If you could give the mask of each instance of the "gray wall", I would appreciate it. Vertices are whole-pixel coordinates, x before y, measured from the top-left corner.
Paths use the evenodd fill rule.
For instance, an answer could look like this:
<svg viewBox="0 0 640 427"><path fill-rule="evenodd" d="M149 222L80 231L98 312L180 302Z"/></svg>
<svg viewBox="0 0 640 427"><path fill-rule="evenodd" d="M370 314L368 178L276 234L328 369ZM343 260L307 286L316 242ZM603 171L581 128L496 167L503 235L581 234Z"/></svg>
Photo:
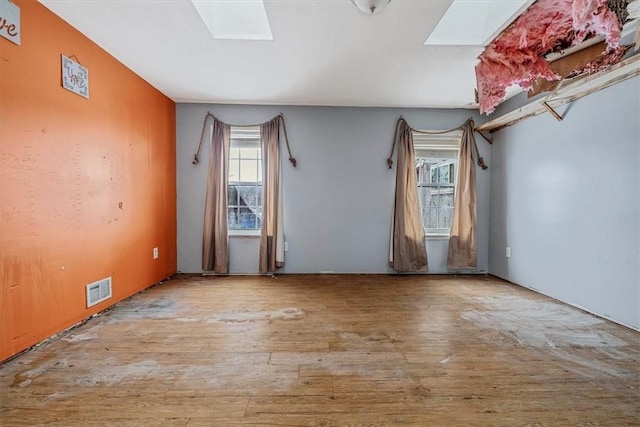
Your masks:
<svg viewBox="0 0 640 427"><path fill-rule="evenodd" d="M640 212L640 78L636 77L577 101L564 111L565 121L558 122L547 114L532 118L494 134L491 171L490 273L635 328L640 328ZM505 257L506 245L512 248L512 258Z"/></svg>
<svg viewBox="0 0 640 427"><path fill-rule="evenodd" d="M469 110L255 106L190 104L177 104L177 123L178 250L178 269L183 272L201 272L201 246L208 147L203 147L200 165L191 164L206 112L210 111L223 121L233 124L250 124L264 122L280 112L284 113L293 154L299 162L295 170L286 159L284 165L284 202L285 238L289 246L283 273L352 272L389 273L388 254L391 215L394 194L395 170L388 170L385 161L390 149L396 120L402 114L413 127L424 129L448 129L459 125L475 113ZM478 170L478 229L479 271L488 270L489 187L490 172ZM253 273L257 271L259 238L230 237L230 269L232 273ZM446 273L447 240L429 240L427 246L431 273ZM491 166L490 147L478 137L478 146L487 163Z"/></svg>

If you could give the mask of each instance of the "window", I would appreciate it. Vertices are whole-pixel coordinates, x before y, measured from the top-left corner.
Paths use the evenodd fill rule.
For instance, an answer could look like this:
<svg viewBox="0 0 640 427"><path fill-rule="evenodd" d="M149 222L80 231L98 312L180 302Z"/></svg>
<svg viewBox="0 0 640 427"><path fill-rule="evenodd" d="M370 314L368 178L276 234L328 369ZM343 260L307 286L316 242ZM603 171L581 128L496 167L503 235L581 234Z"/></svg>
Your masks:
<svg viewBox="0 0 640 427"><path fill-rule="evenodd" d="M260 133L260 127L231 127L230 139L229 168L228 185L228 230L257 230L261 228L262 210L262 167Z"/></svg>
<svg viewBox="0 0 640 427"><path fill-rule="evenodd" d="M448 235L452 223L455 195L455 185L458 167L458 157L461 134L459 131L438 135L413 134L416 163L416 168L421 215L426 235L439 236Z"/></svg>

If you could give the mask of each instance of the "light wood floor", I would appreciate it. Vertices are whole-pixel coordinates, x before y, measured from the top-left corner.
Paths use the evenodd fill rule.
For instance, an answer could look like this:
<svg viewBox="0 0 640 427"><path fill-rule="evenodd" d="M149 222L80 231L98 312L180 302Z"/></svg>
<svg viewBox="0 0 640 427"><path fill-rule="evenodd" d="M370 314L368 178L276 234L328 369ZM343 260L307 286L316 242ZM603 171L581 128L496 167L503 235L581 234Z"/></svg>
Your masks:
<svg viewBox="0 0 640 427"><path fill-rule="evenodd" d="M5 364L0 370L0 425L122 426L228 426L233 425L354 426L412 425L419 426L501 426L640 425L640 334L499 280L484 277L348 276L233 277L220 278L178 277L127 300L89 322Z"/></svg>

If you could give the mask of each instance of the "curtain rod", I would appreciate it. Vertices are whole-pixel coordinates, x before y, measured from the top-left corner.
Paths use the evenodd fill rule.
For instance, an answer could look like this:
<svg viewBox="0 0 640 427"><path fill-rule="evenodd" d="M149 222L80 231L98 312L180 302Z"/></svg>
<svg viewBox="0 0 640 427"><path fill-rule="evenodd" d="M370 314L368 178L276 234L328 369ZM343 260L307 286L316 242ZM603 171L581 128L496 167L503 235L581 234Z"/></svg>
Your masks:
<svg viewBox="0 0 640 427"><path fill-rule="evenodd" d="M463 124L457 127L448 130L438 131L431 131L416 129L410 126L403 116L400 116L399 121L404 121L412 132L424 134L435 135L448 133L457 130L462 130L469 122L474 127L474 122L472 118L468 118Z"/></svg>
<svg viewBox="0 0 640 427"><path fill-rule="evenodd" d="M209 111L208 111L205 117L205 121L207 117L211 117L225 124L230 126L237 127L245 128L261 126L261 125L270 121L278 117L280 117L284 118L284 116L282 112L279 113L271 119L265 122L263 122L255 124L241 124L243 125L235 124L230 124L223 121L219 119Z"/></svg>
<svg viewBox="0 0 640 427"><path fill-rule="evenodd" d="M389 169L392 169L393 163L393 156L400 131L400 126L403 124L412 132L435 135L448 133L457 130L463 130L463 137L465 129L471 130L470 136L472 141L472 148L475 152L477 157L477 163L483 170L488 168L485 164L483 159L480 155L473 133L477 131L474 124L473 118L468 118L462 125L452 129L443 131L433 131L419 130L411 127L403 116L401 115L397 121L390 155L386 160L387 165ZM482 133L483 138L487 139Z"/></svg>
<svg viewBox="0 0 640 427"><path fill-rule="evenodd" d="M473 130L479 134L484 140L490 144L493 144L492 140L479 130L475 126L473 119L469 118L464 124L458 127L449 130L441 131L429 131L416 129L412 127L407 124L412 131L417 133L435 135L448 133L453 131L462 129L469 121L474 126ZM399 119L405 120L402 114Z"/></svg>
<svg viewBox="0 0 640 427"><path fill-rule="evenodd" d="M386 161L388 168L391 169L393 165L393 156L400 127L401 124L404 123L408 129L414 132L424 134L429 134L433 135L442 134L448 133L457 130L464 129L468 125L470 125L471 129L475 130L474 122L472 118L469 118L461 125L452 129L443 131L429 131L416 129L410 126L406 119L401 115L396 122L396 126L390 155L389 156Z"/></svg>
<svg viewBox="0 0 640 427"><path fill-rule="evenodd" d="M227 126L239 127L244 128L257 127L276 119L278 120L278 125L281 126L284 134L286 146L289 156L289 161L292 163L293 167L297 167L297 160L292 156L283 113L281 112L268 121L256 124L232 125L222 121L215 116L208 110L203 122L203 126L199 142L198 148L191 163L195 165L199 163L199 156L204 138L206 128L206 124L209 117Z"/></svg>

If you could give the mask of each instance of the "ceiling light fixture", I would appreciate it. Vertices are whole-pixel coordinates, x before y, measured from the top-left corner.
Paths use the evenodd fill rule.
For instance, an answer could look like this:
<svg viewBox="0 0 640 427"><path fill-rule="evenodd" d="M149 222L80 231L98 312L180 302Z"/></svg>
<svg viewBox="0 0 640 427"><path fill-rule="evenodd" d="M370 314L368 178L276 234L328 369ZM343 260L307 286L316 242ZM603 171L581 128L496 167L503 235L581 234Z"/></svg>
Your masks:
<svg viewBox="0 0 640 427"><path fill-rule="evenodd" d="M351 0L352 3L361 11L368 14L373 14L378 12L382 10L391 0Z"/></svg>

